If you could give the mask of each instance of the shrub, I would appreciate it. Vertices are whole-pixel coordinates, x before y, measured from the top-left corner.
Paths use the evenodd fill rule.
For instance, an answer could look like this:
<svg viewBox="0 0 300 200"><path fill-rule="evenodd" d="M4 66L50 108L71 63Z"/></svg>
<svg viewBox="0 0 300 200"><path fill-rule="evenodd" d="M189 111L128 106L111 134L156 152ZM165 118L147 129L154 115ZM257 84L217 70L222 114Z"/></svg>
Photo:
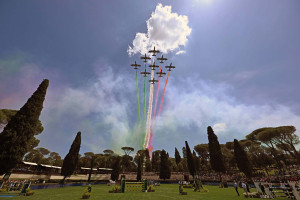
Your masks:
<svg viewBox="0 0 300 200"><path fill-rule="evenodd" d="M87 188L83 191L82 198L83 199L89 199L89 198L91 194L88 190L88 188Z"/></svg>
<svg viewBox="0 0 300 200"><path fill-rule="evenodd" d="M33 190L32 190L29 188L27 188L26 191L26 196L30 196L34 194Z"/></svg>
<svg viewBox="0 0 300 200"><path fill-rule="evenodd" d="M109 190L109 193L121 193L121 187L117 185L113 186L111 190Z"/></svg>

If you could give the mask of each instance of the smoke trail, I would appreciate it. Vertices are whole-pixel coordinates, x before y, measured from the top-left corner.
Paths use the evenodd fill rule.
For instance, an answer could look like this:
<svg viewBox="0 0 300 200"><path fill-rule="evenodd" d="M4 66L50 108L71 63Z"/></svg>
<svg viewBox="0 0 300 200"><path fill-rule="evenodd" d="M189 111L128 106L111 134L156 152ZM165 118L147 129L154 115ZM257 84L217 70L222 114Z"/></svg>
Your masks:
<svg viewBox="0 0 300 200"><path fill-rule="evenodd" d="M159 110L158 117L160 115L163 103L165 93L167 84L168 83L169 73L168 74L164 88L162 97Z"/></svg>
<svg viewBox="0 0 300 200"><path fill-rule="evenodd" d="M153 148L152 143L153 135L153 131L152 127L153 129L156 113L158 99L159 89L161 76L159 76L157 88L156 93L155 104L154 108L153 117L150 130L150 138L148 147L149 151L149 154L152 155L151 153L152 153ZM162 65L160 68L160 72L162 72Z"/></svg>
<svg viewBox="0 0 300 200"><path fill-rule="evenodd" d="M141 120L140 113L140 109L139 94L138 81L137 74L137 70L136 73L136 83L137 97L138 111L138 121L139 119L138 123L140 126Z"/></svg>
<svg viewBox="0 0 300 200"><path fill-rule="evenodd" d="M142 126L139 127L144 127L141 130L142 135L140 143L140 148L143 149L144 147L144 138L146 134L145 130L146 126L146 77L144 77L144 98L143 96L144 100L143 98L144 103L143 112L143 122ZM145 65L145 71L146 69L146 63Z"/></svg>
<svg viewBox="0 0 300 200"><path fill-rule="evenodd" d="M148 148L148 145L150 137L150 130L151 120L152 112L153 96L153 85L155 84L150 84L149 102L148 111L147 120L146 129L146 133L144 145L144 149ZM152 70L151 75L151 81L154 77L154 70Z"/></svg>

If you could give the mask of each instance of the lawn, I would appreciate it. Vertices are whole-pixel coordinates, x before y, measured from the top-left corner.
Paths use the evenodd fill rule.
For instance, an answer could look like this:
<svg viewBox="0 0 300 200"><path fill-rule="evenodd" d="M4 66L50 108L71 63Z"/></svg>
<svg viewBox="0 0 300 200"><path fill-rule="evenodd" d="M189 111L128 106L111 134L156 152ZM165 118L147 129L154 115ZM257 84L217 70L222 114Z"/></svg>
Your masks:
<svg viewBox="0 0 300 200"><path fill-rule="evenodd" d="M95 199L104 200L131 200L135 199L146 200L159 200L166 199L164 200L175 199L190 199L213 200L225 200L244 199L244 197L238 197L232 187L226 188L219 188L216 186L204 186L210 191L206 193L193 192L192 189L184 189L188 192L188 196L179 195L178 186L177 184L162 184L161 186L155 187L156 191L151 193L136 192L118 193L108 193L108 191L111 187L104 185L100 185L92 186L91 200ZM72 187L69 187L53 189L45 189L35 190L35 195L26 197L23 196L7 198L0 198L0 200L24 199L33 200L33 199L40 200L80 200L82 193L86 186L76 186ZM240 194L242 191L240 188ZM280 198L283 199L288 199L286 198Z"/></svg>

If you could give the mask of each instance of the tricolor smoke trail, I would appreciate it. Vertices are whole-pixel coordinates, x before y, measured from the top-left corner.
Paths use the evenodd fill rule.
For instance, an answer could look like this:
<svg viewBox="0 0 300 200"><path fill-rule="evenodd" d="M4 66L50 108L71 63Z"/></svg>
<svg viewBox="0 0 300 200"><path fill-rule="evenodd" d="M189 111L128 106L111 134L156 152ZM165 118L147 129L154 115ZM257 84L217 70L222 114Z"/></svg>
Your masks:
<svg viewBox="0 0 300 200"><path fill-rule="evenodd" d="M138 112L138 119L139 127L141 122L140 111L140 107L139 96L139 92L138 83L137 70L136 72L136 83L137 97Z"/></svg>
<svg viewBox="0 0 300 200"><path fill-rule="evenodd" d="M159 110L158 116L160 116L160 115L162 108L164 97L167 85L169 76L169 72L168 74L164 88L162 97Z"/></svg>
<svg viewBox="0 0 300 200"><path fill-rule="evenodd" d="M155 120L157 105L158 99L159 89L161 76L159 76L157 88L156 93L155 104L154 108L153 117L150 130L150 138L148 146L149 152L150 156L151 155L153 148L152 144L153 134L153 128ZM162 72L162 65L160 68L160 72Z"/></svg>
<svg viewBox="0 0 300 200"><path fill-rule="evenodd" d="M144 77L144 95L143 100L144 104L143 105L143 122L142 126L139 127L144 127L141 130L141 131L143 135L142 136L144 137L141 137L140 148L143 149L144 147L144 141L143 141L146 134L145 132L146 130L145 131L146 125L146 77ZM145 71L146 69L146 63L145 65Z"/></svg>
<svg viewBox="0 0 300 200"><path fill-rule="evenodd" d="M144 145L144 149L148 148L149 141L150 137L151 121L152 112L153 96L153 85L155 84L150 84L149 102L148 111L146 127L146 132ZM151 70L151 80L154 79L154 70Z"/></svg>

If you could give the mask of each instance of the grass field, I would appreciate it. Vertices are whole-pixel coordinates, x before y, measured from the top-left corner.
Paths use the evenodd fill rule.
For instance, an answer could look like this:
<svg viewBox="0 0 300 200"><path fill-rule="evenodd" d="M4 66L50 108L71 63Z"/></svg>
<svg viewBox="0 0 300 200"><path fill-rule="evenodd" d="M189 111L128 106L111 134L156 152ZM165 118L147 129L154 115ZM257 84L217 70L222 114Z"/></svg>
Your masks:
<svg viewBox="0 0 300 200"><path fill-rule="evenodd" d="M91 200L131 200L135 199L146 200L156 200L189 199L214 200L227 200L244 199L244 196L237 197L236 193L232 187L226 188L219 188L216 186L204 186L210 191L206 193L193 192L193 189L183 189L188 192L188 196L179 195L178 186L177 184L162 184L161 186L155 187L156 191L151 193L136 192L118 193L108 193L111 187L104 185L100 185L92 186ZM32 196L22 196L7 198L0 198L0 200L16 199L41 200L77 200L81 199L82 192L87 186L75 186L73 187L69 187L53 189L46 189L34 190L35 194ZM242 189L239 189L240 193L242 193ZM288 199L286 198L280 198L283 199Z"/></svg>

